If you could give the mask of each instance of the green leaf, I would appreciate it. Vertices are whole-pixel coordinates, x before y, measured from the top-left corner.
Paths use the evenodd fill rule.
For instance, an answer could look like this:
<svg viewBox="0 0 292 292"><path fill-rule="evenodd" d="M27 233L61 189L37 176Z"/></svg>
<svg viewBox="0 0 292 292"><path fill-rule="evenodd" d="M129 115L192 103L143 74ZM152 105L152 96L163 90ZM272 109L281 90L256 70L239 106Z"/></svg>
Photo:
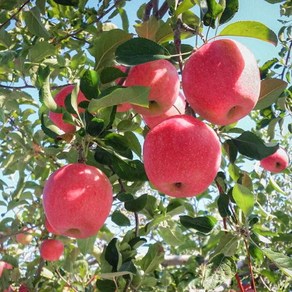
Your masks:
<svg viewBox="0 0 292 292"><path fill-rule="evenodd" d="M196 5L195 1L193 0L185 0L181 1L174 13L175 16L178 16L183 13L187 11L192 8L192 7Z"/></svg>
<svg viewBox="0 0 292 292"><path fill-rule="evenodd" d="M280 79L272 78L270 79L266 79L261 81L261 87L260 96L258 101L254 109L256 110L260 110L268 107L277 101L277 100L280 95L288 85L288 83L284 81Z"/></svg>
<svg viewBox="0 0 292 292"><path fill-rule="evenodd" d="M148 195L146 194L144 194L142 195L136 199L126 201L125 204L126 211L127 210L133 212L138 212L140 211L146 206L147 202Z"/></svg>
<svg viewBox="0 0 292 292"><path fill-rule="evenodd" d="M139 37L142 38L148 39L150 40L155 41L155 37L156 33L159 28L161 21L160 21L154 16L150 16L149 20L139 23L135 25L135 29Z"/></svg>
<svg viewBox="0 0 292 292"><path fill-rule="evenodd" d="M119 226L130 226L131 224L131 223L128 217L121 212L117 210L115 211L114 211L111 217L112 221Z"/></svg>
<svg viewBox="0 0 292 292"><path fill-rule="evenodd" d="M219 254L223 254L224 256L229 257L234 256L234 255L237 251L238 246L240 239L240 238L233 234L229 232L229 233L222 232L221 235L220 241L216 248L215 249L213 255L212 253L212 257L213 257Z"/></svg>
<svg viewBox="0 0 292 292"><path fill-rule="evenodd" d="M140 263L141 267L145 274L151 273L152 272L163 262L164 258L164 251L163 246L159 243L158 242L149 246L149 248L146 255L143 257Z"/></svg>
<svg viewBox="0 0 292 292"><path fill-rule="evenodd" d="M210 233L216 224L217 223L217 219L215 217L211 216L205 216L195 217L195 218L185 215L184 216L180 216L180 221L183 226L187 228L192 228L197 230L203 233Z"/></svg>
<svg viewBox="0 0 292 292"><path fill-rule="evenodd" d="M239 1L237 0L225 0L226 4L225 3L225 8L220 18L219 23L219 24L223 24L227 22L234 17L239 8Z"/></svg>
<svg viewBox="0 0 292 292"><path fill-rule="evenodd" d="M229 209L229 204L230 200L228 195L224 194L220 194L217 201L218 210L221 217L227 217L231 215L231 213Z"/></svg>
<svg viewBox="0 0 292 292"><path fill-rule="evenodd" d="M268 42L272 43L273 45L277 46L278 39L276 34L273 31L263 24L259 22L255 21L240 21L233 23L224 28L219 34L221 36L234 36L249 37L254 38Z"/></svg>
<svg viewBox="0 0 292 292"><path fill-rule="evenodd" d="M55 46L45 41L40 41L42 42L38 42L34 45L33 45L29 51L29 55L28 55L31 62L35 62L36 63L42 61L42 60L55 54L56 50Z"/></svg>
<svg viewBox="0 0 292 292"><path fill-rule="evenodd" d="M124 137L127 139L129 147L133 150L138 157L141 158L142 151L141 146L141 144L138 138L134 133L130 131L126 131L124 134Z"/></svg>
<svg viewBox="0 0 292 292"><path fill-rule="evenodd" d="M243 187L245 186L239 184L235 184L235 185L233 188L232 195L237 205L243 212L246 218L252 213L254 206L255 202L255 198L251 191L246 187Z"/></svg>
<svg viewBox="0 0 292 292"><path fill-rule="evenodd" d="M233 259L229 257L227 257L222 254L219 254L214 257L213 257L211 261L207 266L203 280L203 285L206 290L206 291L210 291L217 287L217 286L223 282L225 282L232 279L234 276L236 272L236 265Z"/></svg>
<svg viewBox="0 0 292 292"><path fill-rule="evenodd" d="M89 105L88 110L91 113L96 113L99 109L116 105L127 102L133 104L142 106L147 107L149 104L148 96L150 91L150 88L141 86L130 86L132 87L123 88L119 88L113 91L109 94L99 99L95 99L90 101Z"/></svg>
<svg viewBox="0 0 292 292"><path fill-rule="evenodd" d="M215 1L217 0L206 0L207 2L208 9L206 13L203 18L203 21L205 26L209 26L213 28L215 28L215 22L218 16L223 12L223 8L220 4Z"/></svg>
<svg viewBox="0 0 292 292"><path fill-rule="evenodd" d="M113 160L113 164L112 165L113 169L118 176L122 179L130 181L146 181L148 180L147 176L145 172L144 166L142 162L138 160L134 160L120 159L115 157Z"/></svg>
<svg viewBox="0 0 292 292"><path fill-rule="evenodd" d="M37 6L34 6L27 11L23 11L24 20L28 29L30 32L32 34L38 37L41 37L45 39L48 39L50 36L49 32L46 29L44 25L41 20L41 17L40 12Z"/></svg>
<svg viewBox="0 0 292 292"><path fill-rule="evenodd" d="M50 70L48 66L45 69L41 70L38 71L39 78L43 81L42 82L40 90L40 101L45 104L46 107L51 111L56 111L58 107L53 97L52 96L50 88Z"/></svg>
<svg viewBox="0 0 292 292"><path fill-rule="evenodd" d="M127 75L127 73L125 73L119 69L115 67L105 67L101 72L100 79L103 84L105 84L113 81L119 78L125 78Z"/></svg>
<svg viewBox="0 0 292 292"><path fill-rule="evenodd" d="M93 99L98 97L99 91L99 82L100 80L98 72L94 70L89 69L87 70L86 70L81 78L80 83L80 89L87 99Z"/></svg>
<svg viewBox="0 0 292 292"><path fill-rule="evenodd" d="M116 59L119 63L127 65L135 65L151 61L162 59L169 59L170 57L168 52L166 49L155 42L144 38L133 38L124 43L117 48L116 53Z"/></svg>
<svg viewBox="0 0 292 292"><path fill-rule="evenodd" d="M275 252L269 249L265 248L262 249L263 252L266 256L268 258L284 273L289 277L292 277L292 258L281 253Z"/></svg>
<svg viewBox="0 0 292 292"><path fill-rule="evenodd" d="M105 279L98 279L96 282L96 288L101 292L116 292L116 285L114 281L113 280Z"/></svg>
<svg viewBox="0 0 292 292"><path fill-rule="evenodd" d="M118 29L112 29L114 30L107 31L102 33L100 37L98 37L95 41L92 49L91 50L91 54L95 57L96 63L95 69L98 70L102 69L104 67L111 65L113 61L115 52L117 47L132 37L131 36L130 34L122 30Z"/></svg>
<svg viewBox="0 0 292 292"><path fill-rule="evenodd" d="M273 58L273 59L267 61L260 67L260 71L261 79L266 79L270 69L272 68L272 66L278 62L278 59L277 58Z"/></svg>
<svg viewBox="0 0 292 292"><path fill-rule="evenodd" d="M113 238L109 243L105 251L105 260L113 267L112 272L116 272L120 267L122 263L122 256L119 250L119 245L118 240L117 238Z"/></svg>
<svg viewBox="0 0 292 292"><path fill-rule="evenodd" d="M269 186L270 184L274 190L284 195L287 195L286 192L285 193L273 178L274 177L270 176L269 182Z"/></svg>
<svg viewBox="0 0 292 292"><path fill-rule="evenodd" d="M172 229L169 227L159 227L159 233L163 240L168 244L172 246L180 246L184 243L184 239L182 235L182 232L179 232L178 229Z"/></svg>
<svg viewBox="0 0 292 292"><path fill-rule="evenodd" d="M239 137L232 139L238 150L241 154L249 157L253 159L260 160L268 156L273 154L279 147L278 145L272 146L266 146L262 139L261 139L253 133L249 131L246 131L239 136Z"/></svg>
<svg viewBox="0 0 292 292"><path fill-rule="evenodd" d="M95 235L90 237L82 239L77 239L77 243L78 247L83 255L90 254L92 253L97 236Z"/></svg>
<svg viewBox="0 0 292 292"><path fill-rule="evenodd" d="M55 3L66 6L73 6L77 7L79 2L79 0L53 0Z"/></svg>
<svg viewBox="0 0 292 292"><path fill-rule="evenodd" d="M41 127L44 133L48 136L54 139L58 138L62 133L58 127L54 125L46 125L45 120L45 118L43 114L41 116Z"/></svg>

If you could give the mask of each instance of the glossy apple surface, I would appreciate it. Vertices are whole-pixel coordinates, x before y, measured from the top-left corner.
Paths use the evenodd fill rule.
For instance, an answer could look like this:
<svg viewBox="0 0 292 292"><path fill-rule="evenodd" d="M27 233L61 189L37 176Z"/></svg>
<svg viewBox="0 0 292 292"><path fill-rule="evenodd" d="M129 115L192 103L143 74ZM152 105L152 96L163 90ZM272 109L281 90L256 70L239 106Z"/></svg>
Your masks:
<svg viewBox="0 0 292 292"><path fill-rule="evenodd" d="M185 114L185 110L186 104L185 98L182 92L181 91L175 101L174 105L168 110L164 113L156 116L148 116L150 115L143 116L143 119L149 128L152 128L164 120L165 120L170 117L173 116L181 114Z"/></svg>
<svg viewBox="0 0 292 292"><path fill-rule="evenodd" d="M204 45L191 55L184 66L182 76L182 87L187 100L195 112L208 121L214 124L225 125L233 123L249 114L256 104L258 100L260 92L260 75L258 66L255 58L248 48L236 41L228 39L220 39L208 43Z"/></svg>
<svg viewBox="0 0 292 292"><path fill-rule="evenodd" d="M261 167L264 168L264 169L274 173L278 173L286 169L289 165L289 158L287 153L284 149L280 147L276 152L269 156L261 160L260 163Z"/></svg>
<svg viewBox="0 0 292 292"><path fill-rule="evenodd" d="M45 225L44 223L46 230L47 228L47 231L56 235L59 235L58 231L53 228L49 222L47 218L45 218Z"/></svg>
<svg viewBox="0 0 292 292"><path fill-rule="evenodd" d="M46 239L41 243L40 250L40 254L43 259L49 261L55 261L59 260L62 255L64 251L64 245L62 242L62 241L55 239Z"/></svg>
<svg viewBox="0 0 292 292"><path fill-rule="evenodd" d="M179 77L176 69L169 61L163 60L157 60L133 66L130 70L124 85L127 86L145 86L150 87L149 100L149 108L138 106L133 104L132 106L135 111L141 114L146 115L158 115L163 113L167 111L174 103L179 93L179 89L180 85Z"/></svg>
<svg viewBox="0 0 292 292"><path fill-rule="evenodd" d="M213 130L208 126L199 120L191 116L183 115L172 117L162 122L149 131L145 139L143 151L143 155L145 170L150 182L161 192L174 197L189 197L197 195L206 190L213 181L219 169L221 160L221 149L219 139Z"/></svg>
<svg viewBox="0 0 292 292"><path fill-rule="evenodd" d="M63 120L63 116L62 113L58 113L49 111L49 117L52 122L60 129L65 133L71 133L75 131L76 129L75 125L69 124L71 123L67 123ZM68 95L73 91L74 87L74 85L68 85L60 90L56 95L54 99L56 103L59 107L65 107L65 100ZM83 101L87 100L83 93L80 90L77 97L77 100L78 104ZM79 107L79 112L84 112L84 109L80 108Z"/></svg>
<svg viewBox="0 0 292 292"><path fill-rule="evenodd" d="M45 215L50 224L54 230L63 235L76 238L84 238L95 235L103 225L110 212L113 198L112 187L108 179L105 174L95 167L79 163L74 163L62 167L53 173L46 182L43 193L43 203Z"/></svg>

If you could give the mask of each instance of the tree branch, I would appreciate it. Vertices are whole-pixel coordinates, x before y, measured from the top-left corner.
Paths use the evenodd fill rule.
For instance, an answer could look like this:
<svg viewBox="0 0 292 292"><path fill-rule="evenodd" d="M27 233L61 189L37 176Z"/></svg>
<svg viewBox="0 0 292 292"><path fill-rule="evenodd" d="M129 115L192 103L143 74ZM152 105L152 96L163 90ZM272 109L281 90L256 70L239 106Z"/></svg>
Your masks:
<svg viewBox="0 0 292 292"><path fill-rule="evenodd" d="M15 17L19 12L20 14L20 12L24 7L26 5L30 2L30 0L26 0L18 9L12 16L3 23L0 25L0 31L8 22L9 24L9 21Z"/></svg>
<svg viewBox="0 0 292 292"><path fill-rule="evenodd" d="M288 66L289 58L290 60L290 55L292 48L292 41L291 39L288 51L286 58L285 63L283 70L281 74L281 78L283 81L285 73Z"/></svg>

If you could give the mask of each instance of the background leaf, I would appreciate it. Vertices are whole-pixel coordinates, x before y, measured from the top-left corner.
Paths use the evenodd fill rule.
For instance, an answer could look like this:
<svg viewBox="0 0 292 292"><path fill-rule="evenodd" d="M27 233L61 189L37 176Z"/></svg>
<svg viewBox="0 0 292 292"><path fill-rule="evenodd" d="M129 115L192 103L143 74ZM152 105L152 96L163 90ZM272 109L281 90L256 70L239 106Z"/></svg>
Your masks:
<svg viewBox="0 0 292 292"><path fill-rule="evenodd" d="M219 34L221 36L234 36L249 37L254 38L268 42L272 43L273 45L277 46L278 40L278 39L275 33L265 25L259 22L255 21L240 21L233 23L224 28Z"/></svg>
<svg viewBox="0 0 292 292"><path fill-rule="evenodd" d="M254 195L252 193L248 188L240 184L235 184L235 186L233 188L232 195L237 205L243 212L246 217L247 218L252 212L254 207L255 201Z"/></svg>
<svg viewBox="0 0 292 292"><path fill-rule="evenodd" d="M216 218L212 216L208 216L192 217L188 216L184 215L186 216L180 216L180 221L183 226L187 228L192 228L197 230L203 233L208 233L212 231L217 222Z"/></svg>

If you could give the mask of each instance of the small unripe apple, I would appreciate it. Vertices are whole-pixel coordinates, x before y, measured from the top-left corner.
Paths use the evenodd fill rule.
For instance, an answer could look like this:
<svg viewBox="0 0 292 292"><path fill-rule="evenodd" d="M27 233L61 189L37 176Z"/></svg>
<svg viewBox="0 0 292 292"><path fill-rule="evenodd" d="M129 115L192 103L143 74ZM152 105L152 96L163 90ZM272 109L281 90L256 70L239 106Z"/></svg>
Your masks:
<svg viewBox="0 0 292 292"><path fill-rule="evenodd" d="M13 266L10 264L4 261L0 261L0 277L1 277L4 270L6 269L10 270L13 269Z"/></svg>
<svg viewBox="0 0 292 292"><path fill-rule="evenodd" d="M75 132L76 128L75 125L69 124L71 123L66 123L63 119L63 114L50 111L49 113L49 117L52 122L60 129L65 133L70 133ZM64 108L65 106L65 100L68 95L73 91L74 87L74 85L68 85L60 90L56 95L54 99L57 105L60 107ZM77 100L78 104L82 102L87 100L83 93L80 90L77 96ZM84 112L84 108L78 107L79 112Z"/></svg>
<svg viewBox="0 0 292 292"><path fill-rule="evenodd" d="M59 260L62 255L64 251L64 245L62 242L62 241L55 239L46 239L41 243L40 250L40 254L43 259L49 261L55 261Z"/></svg>
<svg viewBox="0 0 292 292"><path fill-rule="evenodd" d="M165 120L170 117L173 116L181 114L185 114L186 101L184 96L182 92L180 92L174 103L172 107L164 113L156 116L148 116L150 115L143 116L143 119L149 128L152 128L164 120Z"/></svg>
<svg viewBox="0 0 292 292"><path fill-rule="evenodd" d="M278 173L286 169L289 165L289 158L287 153L284 149L280 147L276 152L269 156L264 158L260 162L261 167L264 168L264 169L274 173Z"/></svg>
<svg viewBox="0 0 292 292"><path fill-rule="evenodd" d="M206 190L213 181L219 169L221 160L221 149L219 139L213 130L203 122L191 116L183 115L168 118L150 130L145 139L143 151L144 164L146 173L150 182L161 192L174 197L189 197L197 195Z"/></svg>
<svg viewBox="0 0 292 292"><path fill-rule="evenodd" d="M187 100L195 112L208 121L214 124L225 125L233 123L249 114L256 104L258 100L260 92L260 74L256 59L252 53L243 45L236 41L228 39L220 39L205 44L192 54L185 64L182 74L182 87Z"/></svg>
<svg viewBox="0 0 292 292"><path fill-rule="evenodd" d="M33 239L33 235L31 234L31 230L28 230L26 227L24 230L23 228L23 232L16 234L16 241L21 244L26 245L30 244L30 243L32 240Z"/></svg>
<svg viewBox="0 0 292 292"><path fill-rule="evenodd" d="M43 192L43 203L45 215L53 229L60 234L71 237L78 238L85 238L95 235L103 225L110 212L113 198L112 187L110 181L102 171L95 167L79 163L74 163L62 167L53 173L46 182Z"/></svg>
<svg viewBox="0 0 292 292"><path fill-rule="evenodd" d="M163 60L157 60L133 66L130 70L124 85L127 86L145 86L150 87L150 92L148 97L149 101L149 108L138 106L133 104L132 106L135 111L141 114L146 115L158 115L163 113L167 111L174 103L179 93L179 89L180 85L179 77L176 69L169 61Z"/></svg>

